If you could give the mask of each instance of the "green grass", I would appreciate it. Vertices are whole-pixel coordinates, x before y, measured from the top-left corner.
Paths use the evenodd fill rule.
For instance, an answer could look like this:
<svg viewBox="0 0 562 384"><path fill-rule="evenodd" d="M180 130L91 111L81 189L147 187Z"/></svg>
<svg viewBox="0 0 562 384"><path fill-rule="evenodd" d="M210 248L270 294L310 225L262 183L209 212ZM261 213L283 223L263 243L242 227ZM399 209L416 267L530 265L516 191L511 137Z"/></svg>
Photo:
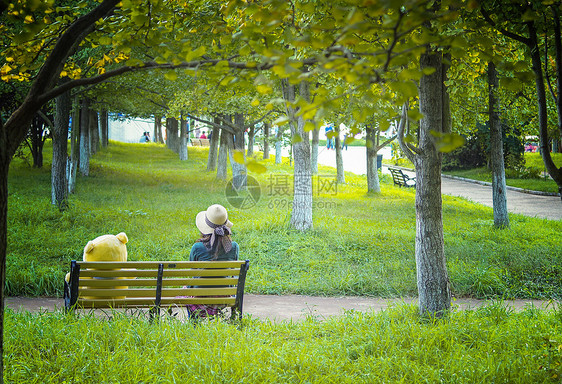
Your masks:
<svg viewBox="0 0 562 384"><path fill-rule="evenodd" d="M247 292L266 294L355 295L389 297L413 296L417 294L414 250L415 234L414 191L394 187L389 176L382 176L382 195L368 195L364 176L346 175L347 184L337 186L337 190L318 191L318 187L334 180L335 170L320 166L320 176L314 178L314 230L302 234L289 228L291 198L285 187L292 189L292 170L287 160L276 166L273 159L265 162L269 172L255 176L262 187L262 195L257 205L248 209L238 209L230 206L225 196L225 183L205 171L207 148L190 148L188 161L179 161L176 154L157 144L112 144L91 159L91 176L78 178L76 193L70 197L70 208L62 213L50 204L50 161L47 147L45 169L31 169L16 158L11 166L9 180L7 295L61 295L62 280L71 259L81 259L83 248L89 240L104 234L127 232L129 260L187 260L191 246L199 236L194 224L195 214L215 202L226 206L234 223L234 238L241 246L241 257L251 259L251 269L247 281ZM560 281L562 274L562 223L516 215L510 216L511 228L504 230L494 230L491 208L471 203L461 198L444 196L443 217L447 263L453 292L458 296L520 298L561 298Z"/></svg>
<svg viewBox="0 0 562 384"><path fill-rule="evenodd" d="M151 324L146 319L133 315L112 314L110 321L88 315L76 316L59 313L6 313L5 360L4 379L11 383L354 383L559 383L562 372L562 310L540 310L532 307L517 313L505 308L500 302L476 310L454 311L442 319L422 319L414 306L401 305L376 314L352 312L320 322L312 316L302 322L272 322L247 319L239 326L218 321L205 321L197 325L170 318Z"/></svg>

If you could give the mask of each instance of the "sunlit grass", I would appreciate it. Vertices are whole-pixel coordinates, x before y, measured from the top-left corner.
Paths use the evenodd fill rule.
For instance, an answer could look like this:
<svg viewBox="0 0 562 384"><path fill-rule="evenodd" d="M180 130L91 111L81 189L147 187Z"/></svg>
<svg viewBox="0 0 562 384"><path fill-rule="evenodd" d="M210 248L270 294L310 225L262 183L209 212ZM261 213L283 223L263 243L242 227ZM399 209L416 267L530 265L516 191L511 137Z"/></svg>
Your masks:
<svg viewBox="0 0 562 384"><path fill-rule="evenodd" d="M346 174L346 184L335 186L335 169L322 166L314 180L314 229L304 234L291 230L292 170L286 158L280 166L271 159L263 162L269 169L264 175L251 174L261 185L261 197L255 206L244 209L232 208L225 195L225 182L216 180L214 173L205 172L208 149L189 147L189 161L179 161L177 155L158 144L112 144L91 159L91 176L78 178L76 193L70 197L70 208L62 214L50 204L50 175L47 149L44 169L31 169L16 159L11 166L9 184L7 295L61 295L62 278L68 270L70 260L82 258L82 249L88 241L102 234L126 232L129 238L127 246L130 260L179 260L188 258L190 247L199 236L194 223L195 214L216 202L225 205L234 224L234 238L241 246L241 257L251 259L251 270L247 280L247 292L272 294L293 293L318 295L413 296L417 294L414 250L415 234L414 190L393 186L389 176L381 176L382 194L368 196L365 177ZM471 203L461 198L444 196L443 211L447 264L454 293L458 296L489 297L561 298L560 279L562 275L562 223L511 214L511 227L506 230L494 230L491 208Z"/></svg>
<svg viewBox="0 0 562 384"><path fill-rule="evenodd" d="M312 315L305 321L296 323L259 321L246 318L240 325L214 321L197 324L166 318L153 324L135 315L113 314L110 321L88 315L76 316L59 313L6 313L5 363L4 378L9 383L233 383L419 383L535 383L558 382L562 371L562 313L558 310L541 310L531 307L521 312L513 312L498 302L477 310L455 311L442 319L422 319L414 306L401 305L378 313L349 312L345 315L319 321Z"/></svg>

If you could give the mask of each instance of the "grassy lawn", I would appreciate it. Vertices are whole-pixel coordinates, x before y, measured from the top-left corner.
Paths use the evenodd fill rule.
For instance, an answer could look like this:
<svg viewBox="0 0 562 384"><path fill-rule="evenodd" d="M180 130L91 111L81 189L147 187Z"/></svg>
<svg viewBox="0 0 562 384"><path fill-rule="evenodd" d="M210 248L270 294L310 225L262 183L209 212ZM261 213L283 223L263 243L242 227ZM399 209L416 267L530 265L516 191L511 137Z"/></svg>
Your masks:
<svg viewBox="0 0 562 384"><path fill-rule="evenodd" d="M191 246L199 236L194 224L195 214L213 203L220 203L229 208L235 238L241 246L242 257L252 260L247 286L248 292L268 294L355 295L388 297L415 296L417 291L414 254L415 222L414 191L394 187L389 176L382 176L382 195L366 195L366 179L362 176L346 175L347 184L321 191L319 187L334 181L334 169L320 166L321 177L314 177L314 230L304 233L293 231L289 227L292 183L291 169L286 162L276 166L273 160L265 161L269 172L254 176L261 185L262 195L257 205L244 210L231 207L225 196L225 182L215 180L215 174L205 172L207 149L190 147L189 161L179 161L176 154L157 144L113 144L91 159L91 176L78 178L76 193L71 196L69 209L62 213L50 204L50 177L48 152L44 169L32 169L17 160L11 165L8 225L7 295L61 295L62 278L68 270L70 260L81 258L83 248L89 240L103 234L127 232L129 260L175 260L187 258ZM491 208L473 204L461 198L445 196L443 216L447 261L453 292L458 296L520 298L561 298L560 277L562 273L562 223L516 215L510 216L511 227L506 230L494 230Z"/></svg>
<svg viewBox="0 0 562 384"><path fill-rule="evenodd" d="M225 184L205 171L207 149L190 148L188 161L180 162L175 154L158 144L114 144L91 159L91 176L79 178L69 209L62 214L50 204L50 178L48 152L45 169L32 169L16 158L10 168L9 187L7 295L58 295L70 260L80 258L86 242L105 233L127 232L129 260L185 259L198 235L194 223L195 214L215 201L228 207L236 241L241 245L241 257L251 259L246 292L275 294L292 293L321 295L412 296L416 294L414 250L415 226L414 191L395 188L389 177L383 175L381 195L367 195L365 178L346 174L347 184L323 191L320 186L334 175L334 169L320 167L321 178L315 177L314 230L304 234L289 229L292 177L287 162L276 166L272 160L265 161L269 172L255 176L263 192L257 205L243 210L230 206L225 196ZM562 374L562 309L513 311L498 302L477 310L453 311L442 319L419 318L415 306L402 305L377 313L353 313L321 321L311 315L306 321L273 323L246 317L240 325L211 320L196 324L169 318L150 324L144 316L109 313L109 319L83 314L5 312L5 383L380 383L395 382L462 383L481 382L538 383L559 382ZM456 197L444 197L443 215L447 261L452 288L456 296L561 299L562 254L562 223L511 214L509 230L493 230L492 210Z"/></svg>

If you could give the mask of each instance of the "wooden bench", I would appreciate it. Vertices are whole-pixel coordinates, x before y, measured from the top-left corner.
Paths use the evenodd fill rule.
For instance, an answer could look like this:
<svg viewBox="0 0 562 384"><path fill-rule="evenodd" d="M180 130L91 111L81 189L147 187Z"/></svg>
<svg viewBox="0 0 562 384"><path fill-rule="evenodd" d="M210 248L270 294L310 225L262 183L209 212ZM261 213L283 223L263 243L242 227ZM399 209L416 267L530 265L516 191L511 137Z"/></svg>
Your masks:
<svg viewBox="0 0 562 384"><path fill-rule="evenodd" d="M404 174L402 170L396 168L392 168L390 167L388 168L392 175L393 179L395 185L408 187L416 187L416 181L415 177L409 177L408 175Z"/></svg>
<svg viewBox="0 0 562 384"><path fill-rule="evenodd" d="M161 308L167 309L170 313L174 307L192 304L218 305L231 308L231 319L242 319L242 314L245 279L249 266L249 260L238 261L147 261L111 262L91 262L75 261L71 262L69 283L65 281L64 298L66 310L106 308L149 308L151 320L155 314L159 317Z"/></svg>
<svg viewBox="0 0 562 384"><path fill-rule="evenodd" d="M190 139L192 146L196 146L209 147L210 145L210 140L208 139Z"/></svg>

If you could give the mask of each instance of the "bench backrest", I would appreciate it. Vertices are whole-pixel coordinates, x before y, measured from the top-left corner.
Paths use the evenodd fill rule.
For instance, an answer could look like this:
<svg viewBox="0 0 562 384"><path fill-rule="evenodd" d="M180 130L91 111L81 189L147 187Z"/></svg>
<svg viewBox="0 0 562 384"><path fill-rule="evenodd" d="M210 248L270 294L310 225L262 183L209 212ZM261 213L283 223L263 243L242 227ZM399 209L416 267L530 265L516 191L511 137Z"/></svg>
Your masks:
<svg viewBox="0 0 562 384"><path fill-rule="evenodd" d="M404 185L406 185L406 180L405 180L403 172L401 170L393 168L388 168L391 173L395 184Z"/></svg>
<svg viewBox="0 0 562 384"><path fill-rule="evenodd" d="M91 262L71 261L70 281L65 290L65 306L69 309L76 307L83 308L157 307L192 304L210 304L224 305L242 313L242 303L246 273L249 267L249 260L240 260L236 261L140 261L118 262Z"/></svg>
<svg viewBox="0 0 562 384"><path fill-rule="evenodd" d="M200 141L201 146L208 146L206 147L210 146L210 140L208 139L199 139Z"/></svg>
<svg viewBox="0 0 562 384"><path fill-rule="evenodd" d="M201 142L200 139L192 139L190 140L192 145L193 146L201 146Z"/></svg>

